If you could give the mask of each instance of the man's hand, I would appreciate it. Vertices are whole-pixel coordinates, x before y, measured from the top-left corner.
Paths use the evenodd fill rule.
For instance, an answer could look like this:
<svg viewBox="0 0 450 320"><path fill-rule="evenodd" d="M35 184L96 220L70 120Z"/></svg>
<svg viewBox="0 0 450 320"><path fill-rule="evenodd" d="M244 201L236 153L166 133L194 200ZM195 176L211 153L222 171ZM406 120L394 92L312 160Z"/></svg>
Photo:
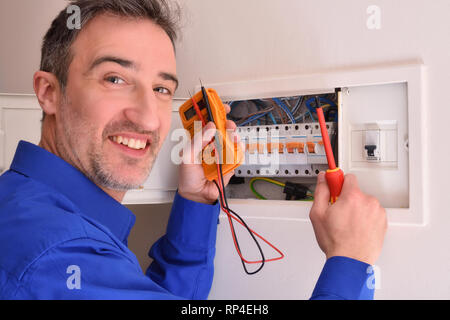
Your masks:
<svg viewBox="0 0 450 320"><path fill-rule="evenodd" d="M219 193L215 184L205 178L202 164L193 162L194 157L199 157L203 148L213 139L216 130L213 122L209 122L202 130L202 135L197 135L192 139L191 152L192 154L182 157L188 161L183 161L180 167L178 193L184 198L198 202L210 204L214 203L219 198ZM239 142L238 136L235 133L236 125L232 120L227 120L226 125L227 131L232 132L231 137L232 141ZM235 171L232 171L224 175L224 182L226 186L233 175ZM230 106L225 104L226 113L230 113ZM200 154L195 155L193 150L199 150ZM194 148L194 144L201 145L201 148ZM198 139L201 139L201 143Z"/></svg>
<svg viewBox="0 0 450 320"><path fill-rule="evenodd" d="M349 173L345 177L341 193L337 201L332 205L329 204L330 192L325 177L325 173L321 172L318 177L317 181L317 185L314 196L314 203L310 212L310 217L319 246L326 255L327 259L333 256L345 256L351 258L370 264L374 264L381 252L383 242L387 227L387 220L385 211L376 198L363 194L359 189L356 177Z"/></svg>

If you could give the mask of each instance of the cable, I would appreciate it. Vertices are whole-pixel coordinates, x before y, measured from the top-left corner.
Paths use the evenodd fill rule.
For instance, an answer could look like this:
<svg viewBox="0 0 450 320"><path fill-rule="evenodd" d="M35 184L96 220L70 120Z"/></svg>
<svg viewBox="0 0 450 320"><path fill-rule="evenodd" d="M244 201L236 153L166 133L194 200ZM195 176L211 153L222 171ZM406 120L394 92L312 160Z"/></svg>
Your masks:
<svg viewBox="0 0 450 320"><path fill-rule="evenodd" d="M225 206L221 209L225 209L224 211L229 214L228 218L237 221L247 229L251 234L253 239L257 242L253 235L255 235L258 237L271 247L281 255L275 258L259 260L257 261L249 261L243 258L239 249L238 253L243 261L250 264L255 263L262 263L263 261L267 262L274 261L282 259L284 255L281 251L268 241L260 235L253 230L249 228L245 222L237 213L230 209L228 203L225 190L223 187L224 185L223 179L222 168L221 164L218 165L220 173L219 175L222 188L219 192L223 197L223 202ZM234 213L232 215L228 213ZM262 254L263 258L265 256ZM256 244L259 246L259 243ZM236 217L232 216L235 215Z"/></svg>
<svg viewBox="0 0 450 320"><path fill-rule="evenodd" d="M289 187L298 187L301 185L288 182L284 183L269 178L263 177L255 177L250 180L249 185L250 188L252 192L258 199L263 200L268 200L258 192L256 190L253 184L257 181L263 181L271 183L283 188L283 193L287 193L286 188L286 187L289 183ZM311 201L314 199L311 192L308 190L305 194L304 192L305 197L302 199L296 199L294 200L305 201Z"/></svg>
<svg viewBox="0 0 450 320"><path fill-rule="evenodd" d="M216 160L218 175L217 181L213 181L218 189L220 202L222 210L226 213L228 218L235 248L241 260L245 272L249 275L255 274L262 269L266 262L279 260L284 258L284 254L277 248L253 230L249 228L245 221L235 212L229 208L225 188L225 184L223 178L222 165L219 160L222 158L220 157L221 149L219 139L215 139L213 145L216 156ZM261 260L251 261L247 260L243 257L239 243L236 234L233 222L234 220L241 224L247 230L257 246L261 256ZM257 236L281 255L279 257L268 259L265 258L264 253L258 241L255 236ZM205 101L206 107L212 121L214 120L211 115L211 112L207 94L202 84L202 90L203 98ZM262 264L254 271L248 271L248 270L245 264ZM197 116L200 111L196 107Z"/></svg>
<svg viewBox="0 0 450 320"><path fill-rule="evenodd" d="M219 192L219 197L222 209L227 215L234 244L237 252L241 260L242 265L245 272L249 275L255 274L260 271L263 267L266 261L264 254L260 245L256 238L255 239L254 233L240 216L229 208L228 203L226 196L225 189L222 187L224 186L221 164L217 164L220 178L218 180L220 187L216 181L214 181ZM246 228L252 238L257 246L261 256L261 261L249 261L245 259L242 255L239 243L237 238L236 233L232 219L237 221ZM249 272L245 264L245 263L262 263L255 271ZM232 212L236 217L232 216L230 212Z"/></svg>
<svg viewBox="0 0 450 320"><path fill-rule="evenodd" d="M313 114L316 113L315 107L310 104L314 102L317 107L317 105L315 97L311 97L305 101L305 104L308 110L308 112L310 116L313 121L316 121L316 119L314 119ZM318 101L319 101L319 105L322 102L326 104L322 106L322 108L331 107L336 107L336 103L333 101L329 99L322 97L320 97Z"/></svg>
<svg viewBox="0 0 450 320"><path fill-rule="evenodd" d="M258 180L266 181L273 184L277 185L281 187L284 187L285 185L286 184L269 178L263 177L254 177L256 178L252 178L250 182L251 183Z"/></svg>
<svg viewBox="0 0 450 320"><path fill-rule="evenodd" d="M269 115L273 123L273 124L277 124L277 123L271 111L268 115Z"/></svg>
<svg viewBox="0 0 450 320"><path fill-rule="evenodd" d="M300 96L298 101L294 107L291 111L291 112L294 116L296 113L300 108L304 99L304 96Z"/></svg>
<svg viewBox="0 0 450 320"><path fill-rule="evenodd" d="M287 106L280 100L282 99L277 98L273 98L273 101L279 105L283 110L289 118L291 122L291 123L295 123L295 121L294 117Z"/></svg>
<svg viewBox="0 0 450 320"><path fill-rule="evenodd" d="M194 99L190 92L191 91L188 91L196 113L197 115L200 119L202 123L202 126L205 126L206 124L205 120L196 101Z"/></svg>
<svg viewBox="0 0 450 320"><path fill-rule="evenodd" d="M274 107L275 111L276 111L277 115L281 122L281 124L285 124L287 123L284 117L284 113L283 113L280 111L281 107L273 101L274 100L269 99Z"/></svg>
<svg viewBox="0 0 450 320"><path fill-rule="evenodd" d="M272 183L281 187L284 187L285 185L285 184L269 178L257 177L250 179L250 181L249 186L251 190L257 198L263 200L267 200L267 199L256 191L253 185L254 185L255 182L259 180L264 181L266 181Z"/></svg>
<svg viewBox="0 0 450 320"><path fill-rule="evenodd" d="M254 115L249 118L248 118L244 121L238 124L238 126L243 126L267 115L270 111L261 111L262 113Z"/></svg>

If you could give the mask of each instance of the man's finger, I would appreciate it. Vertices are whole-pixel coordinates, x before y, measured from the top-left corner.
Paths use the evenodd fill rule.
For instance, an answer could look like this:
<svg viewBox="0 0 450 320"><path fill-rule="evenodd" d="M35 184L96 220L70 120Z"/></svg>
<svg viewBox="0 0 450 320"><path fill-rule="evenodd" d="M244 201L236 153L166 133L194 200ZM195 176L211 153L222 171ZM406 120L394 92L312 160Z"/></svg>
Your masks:
<svg viewBox="0 0 450 320"><path fill-rule="evenodd" d="M237 126L234 121L230 120L226 120L226 129L229 130L234 130L238 127Z"/></svg>
<svg viewBox="0 0 450 320"><path fill-rule="evenodd" d="M224 107L227 114L231 111L231 109L230 105L226 104L224 104Z"/></svg>
<svg viewBox="0 0 450 320"><path fill-rule="evenodd" d="M325 172L320 172L317 178L317 183L316 188L314 194L314 202L311 211L316 213L317 214L322 214L325 212L329 205L330 196L330 192L327 184L325 176Z"/></svg>
<svg viewBox="0 0 450 320"><path fill-rule="evenodd" d="M227 186L231 178L234 174L234 170L231 171L224 175L224 182L225 186Z"/></svg>
<svg viewBox="0 0 450 320"><path fill-rule="evenodd" d="M352 174L346 174L344 178L344 180L341 192L341 196L343 196L348 193L355 189L359 190L359 185L356 176Z"/></svg>

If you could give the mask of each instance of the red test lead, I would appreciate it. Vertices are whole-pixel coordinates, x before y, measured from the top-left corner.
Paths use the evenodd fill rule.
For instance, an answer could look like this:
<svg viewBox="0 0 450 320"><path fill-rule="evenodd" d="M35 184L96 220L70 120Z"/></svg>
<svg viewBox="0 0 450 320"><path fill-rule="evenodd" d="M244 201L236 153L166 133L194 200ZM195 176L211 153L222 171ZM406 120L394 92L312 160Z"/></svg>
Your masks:
<svg viewBox="0 0 450 320"><path fill-rule="evenodd" d="M265 264L267 262L276 261L284 258L284 254L275 246L255 231L249 228L245 221L235 212L229 207L226 195L222 164L220 162L220 151L222 150L218 139L214 139L213 148L216 158L217 178L213 180L217 187L219 192L219 199L222 211L226 213L228 219L233 240L235 248L241 260L245 272L250 275L259 272ZM261 255L261 260L247 260L243 255L238 240L235 229L233 224L233 220L237 222L247 230L254 241ZM211 108L211 103L206 89L202 85L201 89L202 101L206 111L206 113L211 121L215 122ZM257 239L258 238L268 245L278 253L277 257L267 259ZM205 117L202 113L200 108L194 97L191 96L191 100L193 107L193 112L202 122L202 126L206 125ZM253 271L249 271L246 266L246 264L259 264L258 268ZM190 110L190 106L183 112L185 113Z"/></svg>

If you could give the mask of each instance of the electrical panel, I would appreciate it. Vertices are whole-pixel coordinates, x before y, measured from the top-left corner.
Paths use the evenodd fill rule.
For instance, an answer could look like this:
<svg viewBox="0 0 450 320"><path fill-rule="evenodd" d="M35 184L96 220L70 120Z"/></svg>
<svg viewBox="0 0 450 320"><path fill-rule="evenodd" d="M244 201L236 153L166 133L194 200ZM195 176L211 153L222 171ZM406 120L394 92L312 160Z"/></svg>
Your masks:
<svg viewBox="0 0 450 320"><path fill-rule="evenodd" d="M338 132L337 127L339 90L333 93L313 95L304 95L242 100L228 102L231 107L229 118L238 124L237 130L244 147L244 161L235 171L235 175L228 188L229 198L247 198L297 200L311 200L316 178L320 171L325 171L328 167L320 127L317 119L316 106L316 98L324 112L328 134L332 145L333 152L337 157L338 143ZM256 191L256 181L264 196Z"/></svg>
<svg viewBox="0 0 450 320"><path fill-rule="evenodd" d="M237 169L227 188L227 194L235 208L244 212L246 217L269 219L282 219L307 221L315 189L317 172L328 168L321 153L320 137L315 137L314 130L317 123L314 112L316 96L320 97L320 104L324 109L328 126L328 131L336 163L345 173L357 176L360 189L365 193L376 197L387 211L389 224L412 225L425 225L427 221L426 162L425 125L426 113L424 109L423 80L424 67L420 65L399 65L383 68L355 69L324 73L295 75L283 77L213 84L207 84L221 94L222 100L231 104L230 119L236 122L239 133L246 146L246 162ZM270 165L275 156L279 156L279 168ZM265 130L270 132L264 138L257 135ZM315 142L314 153L308 151L313 150L311 142Z"/></svg>

